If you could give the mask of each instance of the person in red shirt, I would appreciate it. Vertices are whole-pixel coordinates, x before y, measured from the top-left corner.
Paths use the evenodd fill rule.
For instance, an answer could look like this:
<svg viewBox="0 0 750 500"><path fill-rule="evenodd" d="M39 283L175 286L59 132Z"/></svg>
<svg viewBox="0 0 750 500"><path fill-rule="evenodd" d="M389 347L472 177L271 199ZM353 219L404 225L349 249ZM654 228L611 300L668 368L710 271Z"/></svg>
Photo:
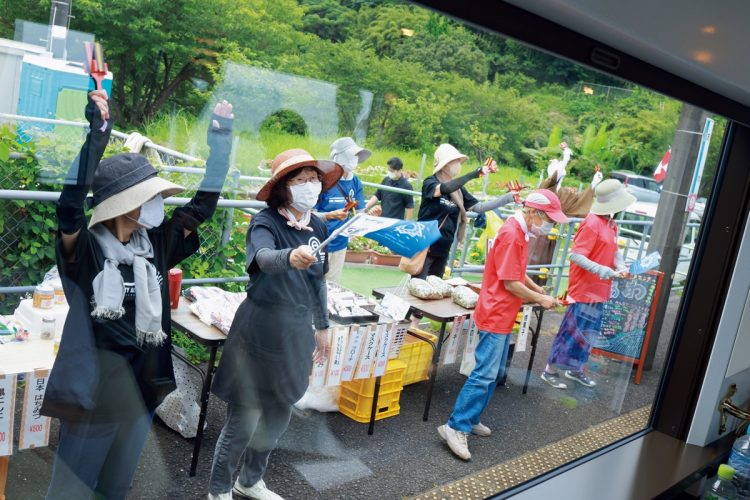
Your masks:
<svg viewBox="0 0 750 500"><path fill-rule="evenodd" d="M510 217L498 233L492 247L487 256L479 298L474 314L474 319L478 327L479 339L475 352L475 366L461 390L447 424L438 427L438 433L455 455L464 460L469 460L471 455L468 449L467 437L469 433L481 436L490 436L491 430L480 422L480 418L494 391L498 379L502 378L507 358L511 330L523 302L536 303L547 309L557 305L557 300L544 294L544 290L533 282L526 273L528 239L531 232L540 232L542 224L551 222L564 223L569 219L562 213L559 198L549 190L542 189L531 192L523 203L523 208Z"/></svg>
<svg viewBox="0 0 750 500"><path fill-rule="evenodd" d="M625 209L635 201L635 197L628 193L623 185L615 179L609 179L600 183L595 190L595 199L589 214L582 222L575 236L571 256L568 297L571 302L567 309L559 330L553 342L547 364L541 378L551 386L560 389L567 389L567 384L560 379L559 372L553 371L557 367L563 369L565 377L587 387L593 387L597 384L582 371L588 360L592 346L591 341L598 333L601 327L603 304L610 299L611 279L625 275L626 268L617 244L618 228L614 220L615 214Z"/></svg>

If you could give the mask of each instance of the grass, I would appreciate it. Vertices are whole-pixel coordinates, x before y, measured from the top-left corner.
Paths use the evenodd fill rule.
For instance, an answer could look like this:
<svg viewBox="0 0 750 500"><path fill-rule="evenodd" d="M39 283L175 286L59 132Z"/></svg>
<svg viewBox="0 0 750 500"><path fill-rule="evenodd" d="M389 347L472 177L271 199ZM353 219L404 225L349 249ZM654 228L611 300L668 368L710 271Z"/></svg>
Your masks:
<svg viewBox="0 0 750 500"><path fill-rule="evenodd" d="M239 138L236 166L244 176L269 176L268 164L277 153L290 148L303 148L318 158L328 158L331 144L337 137L316 137L267 132L257 134L245 131L234 131ZM155 143L198 157L205 158L208 152L205 142L206 124L199 122L197 118L184 112L177 112L169 115L159 115L144 126L142 133ZM422 161L422 153L418 151L406 151L393 148L375 148L370 144L362 144L372 150L372 156L358 168L356 172L360 179L367 182L380 183L387 172L387 160L395 156L400 157L404 164L404 170L418 175ZM531 178L532 174L523 169L509 166L500 166L499 171L491 175L487 188L488 195L497 195L505 193L505 185L508 181L525 179L528 184L536 184L536 179ZM423 177L432 175L433 165L433 152L429 150L426 154ZM473 193L482 193L484 179L477 179L467 184L467 189ZM462 174L477 167L480 163L471 159L463 164ZM365 187L366 198L374 193L375 188ZM420 191L421 187L413 178L412 183L415 190Z"/></svg>

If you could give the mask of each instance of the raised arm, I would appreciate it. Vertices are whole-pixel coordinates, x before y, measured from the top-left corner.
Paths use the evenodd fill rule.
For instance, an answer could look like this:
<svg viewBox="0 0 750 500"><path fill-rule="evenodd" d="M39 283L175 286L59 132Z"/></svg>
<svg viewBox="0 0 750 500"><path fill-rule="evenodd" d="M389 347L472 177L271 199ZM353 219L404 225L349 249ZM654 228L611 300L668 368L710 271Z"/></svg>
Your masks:
<svg viewBox="0 0 750 500"><path fill-rule="evenodd" d="M229 159L232 143L232 127L234 116L231 105L226 100L215 105L207 135L207 143L210 149L206 164L206 173L199 189L188 204L175 210L173 218L183 225L186 239L201 224L212 217L216 209L229 167Z"/></svg>
<svg viewBox="0 0 750 500"><path fill-rule="evenodd" d="M81 150L72 164L64 182L61 194L56 204L56 213L63 260L69 261L73 259L81 229L85 226L86 222L84 209L84 203L93 179L94 173L100 161L108 143L111 132L112 123L109 112L106 91L102 90L98 90L88 93L88 103L85 109L85 116L89 123L89 130Z"/></svg>

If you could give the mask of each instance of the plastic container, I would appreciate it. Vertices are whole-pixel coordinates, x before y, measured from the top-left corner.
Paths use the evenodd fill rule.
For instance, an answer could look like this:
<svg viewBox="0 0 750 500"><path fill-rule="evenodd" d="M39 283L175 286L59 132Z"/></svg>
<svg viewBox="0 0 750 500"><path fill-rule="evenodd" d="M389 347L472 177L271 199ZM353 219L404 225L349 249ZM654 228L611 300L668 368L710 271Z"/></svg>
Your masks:
<svg viewBox="0 0 750 500"><path fill-rule="evenodd" d="M738 491L738 498L745 499L750 499L750 425L746 434L735 440L728 462L731 467L735 469L735 474L733 482Z"/></svg>
<svg viewBox="0 0 750 500"><path fill-rule="evenodd" d="M701 498L704 500L736 500L738 497L737 490L732 481L736 471L730 466L726 464L720 464L717 475L708 480L707 488Z"/></svg>
<svg viewBox="0 0 750 500"><path fill-rule="evenodd" d="M33 295L33 307L41 309L50 309L53 307L55 298L54 294L54 290L51 286L47 285L38 285L35 289Z"/></svg>
<svg viewBox="0 0 750 500"><path fill-rule="evenodd" d="M168 277L169 293L170 303L171 309L177 309L179 305L179 300L181 288L182 280L182 270L175 268L168 270Z"/></svg>
<svg viewBox="0 0 750 500"><path fill-rule="evenodd" d="M353 380L349 382L341 382L341 394L339 400L339 411L346 416L358 422L368 423L370 419L375 387L375 378ZM398 415L400 410L399 400L403 387L402 379L406 366L402 361L396 359L388 361L385 375L382 376L378 399L378 406L376 410L375 421L385 418Z"/></svg>
<svg viewBox="0 0 750 500"><path fill-rule="evenodd" d="M43 340L53 340L55 336L55 318L50 316L43 316L42 320L40 332L40 338Z"/></svg>
<svg viewBox="0 0 750 500"><path fill-rule="evenodd" d="M405 339L398 358L406 364L406 367L403 378L403 385L408 385L429 379L429 371L433 354L433 349L430 344L411 335L407 335ZM423 337L429 338L433 343L437 343L437 336L431 334L422 330L411 329L408 331L412 331Z"/></svg>

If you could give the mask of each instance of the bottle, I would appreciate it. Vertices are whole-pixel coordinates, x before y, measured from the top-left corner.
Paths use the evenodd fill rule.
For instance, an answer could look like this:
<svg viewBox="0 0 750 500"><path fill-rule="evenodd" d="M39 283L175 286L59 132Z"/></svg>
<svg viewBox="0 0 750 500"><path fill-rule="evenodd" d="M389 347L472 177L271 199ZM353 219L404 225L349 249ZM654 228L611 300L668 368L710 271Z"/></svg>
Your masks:
<svg viewBox="0 0 750 500"><path fill-rule="evenodd" d="M728 463L735 469L736 473L733 481L738 491L738 498L745 499L750 499L750 425L746 434L736 439L731 452Z"/></svg>
<svg viewBox="0 0 750 500"><path fill-rule="evenodd" d="M56 322L54 317L46 316L42 317L42 322L40 332L40 336L42 340L53 340L55 336L55 324Z"/></svg>
<svg viewBox="0 0 750 500"><path fill-rule="evenodd" d="M738 497L736 488L732 482L735 472L733 468L726 464L720 464L717 475L708 481L708 487L701 498L704 500L736 500Z"/></svg>

